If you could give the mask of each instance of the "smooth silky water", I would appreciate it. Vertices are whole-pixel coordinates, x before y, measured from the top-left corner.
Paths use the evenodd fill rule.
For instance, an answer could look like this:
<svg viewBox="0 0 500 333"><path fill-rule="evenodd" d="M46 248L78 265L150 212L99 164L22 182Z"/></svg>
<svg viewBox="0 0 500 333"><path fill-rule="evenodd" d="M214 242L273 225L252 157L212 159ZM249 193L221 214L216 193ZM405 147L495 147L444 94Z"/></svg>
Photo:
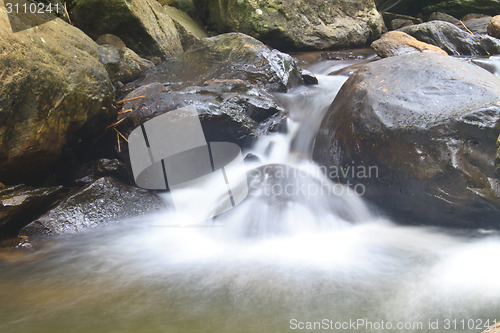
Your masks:
<svg viewBox="0 0 500 333"><path fill-rule="evenodd" d="M251 151L256 157L241 170L241 179L249 182L250 194L246 201L228 213L206 222L201 218L217 204L217 195L225 192L227 188L212 184L183 193L193 209L185 211L168 210L159 214L117 224L82 234L57 238L41 249L18 258L0 262L0 332L289 332L314 322L323 323L323 331L355 332L390 331L388 324L397 332L479 332L500 317L500 237L497 233L478 230L463 232L433 228L400 226L375 214L354 191L328 181L310 158L315 133L326 110L347 77L326 75L347 63L332 60L312 67L321 82L318 86L301 88L278 97L290 113L289 134L275 134L261 139ZM341 330L339 326L350 321L360 325ZM279 189L290 184L287 191L280 193ZM398 329L396 325L405 325L407 329Z"/></svg>

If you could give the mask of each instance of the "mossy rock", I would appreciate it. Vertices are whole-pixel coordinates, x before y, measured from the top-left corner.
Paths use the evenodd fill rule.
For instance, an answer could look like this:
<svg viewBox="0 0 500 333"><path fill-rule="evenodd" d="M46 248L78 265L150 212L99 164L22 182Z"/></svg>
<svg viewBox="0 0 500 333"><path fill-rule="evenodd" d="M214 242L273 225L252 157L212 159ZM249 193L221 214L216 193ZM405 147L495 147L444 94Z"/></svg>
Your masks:
<svg viewBox="0 0 500 333"><path fill-rule="evenodd" d="M62 151L72 143L97 135L103 131L107 123L116 113L112 105L114 98L114 91L105 68L99 60L98 45L81 31L58 18L42 25L15 33L11 31L9 22L4 14L5 8L0 5L0 66L2 73L2 80L0 84L0 174L1 181L8 184L42 181L46 172L58 161Z"/></svg>
<svg viewBox="0 0 500 333"><path fill-rule="evenodd" d="M141 56L149 59L160 58L169 58L179 54L183 51L179 35L173 21L165 12L162 6L155 0L78 0L73 7L71 15L74 24L95 40L103 34L113 34L121 38L127 46Z"/></svg>
<svg viewBox="0 0 500 333"><path fill-rule="evenodd" d="M201 11L206 10L207 20L211 28L218 32L242 32L252 36L275 48L286 51L293 50L311 50L355 47L365 45L379 37L382 29L383 23L381 16L377 11L373 0L338 1L316 0L301 1L289 0L209 0L204 7L200 4ZM198 0L197 4L205 2L204 0Z"/></svg>
<svg viewBox="0 0 500 333"><path fill-rule="evenodd" d="M425 7L424 10L425 13L429 13L437 11L446 13L454 16L460 18L467 14L473 13L477 13L491 15L496 15L500 14L500 2L497 0L449 0L445 1L441 1L435 4L431 4Z"/></svg>
<svg viewBox="0 0 500 333"><path fill-rule="evenodd" d="M284 92L303 83L301 74L295 61L290 55L271 49L256 39L241 33L229 33L203 39L194 44L182 55L163 64L148 72L143 83L164 82L176 82L184 86L195 85L202 85L206 81L217 79L242 80L265 88L269 91L278 92Z"/></svg>

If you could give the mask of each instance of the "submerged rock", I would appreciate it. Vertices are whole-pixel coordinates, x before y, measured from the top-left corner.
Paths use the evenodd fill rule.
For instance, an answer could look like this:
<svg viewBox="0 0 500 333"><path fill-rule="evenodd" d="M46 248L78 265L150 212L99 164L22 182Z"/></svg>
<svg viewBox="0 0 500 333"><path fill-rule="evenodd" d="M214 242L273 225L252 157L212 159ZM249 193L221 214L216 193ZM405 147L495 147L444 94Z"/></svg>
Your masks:
<svg viewBox="0 0 500 333"><path fill-rule="evenodd" d="M436 46L419 41L415 38L401 31L392 31L385 34L377 41L373 42L371 46L375 51L382 58L417 52L430 52L447 55L445 51Z"/></svg>
<svg viewBox="0 0 500 333"><path fill-rule="evenodd" d="M479 67L454 58L432 53L415 53L380 60L364 66L346 82L332 104L322 124L315 143L314 156L317 161L328 167L344 168L353 165L367 168L374 166L378 169L378 177L354 179L367 186L366 197L399 222L467 227L489 227L500 228L500 180L494 176L495 141L498 135L500 112L500 79ZM347 176L342 181L352 180Z"/></svg>
<svg viewBox="0 0 500 333"><path fill-rule="evenodd" d="M98 227L109 223L118 222L122 220L156 212L164 208L165 204L156 194L140 188L125 185L110 177L103 177L88 185L79 191L68 196L55 207L39 218L25 227L20 232L20 236L26 236L34 238L52 235L70 234L80 232Z"/></svg>
<svg viewBox="0 0 500 333"><path fill-rule="evenodd" d="M198 41L189 48L186 52L175 59L166 62L148 73L142 84L157 82L176 82L185 87L191 85L200 85L209 80L215 79L220 80L242 80L265 88L271 91L284 92L288 89L303 83L300 71L294 59L287 54L269 48L258 40L241 33L228 33Z"/></svg>
<svg viewBox="0 0 500 333"><path fill-rule="evenodd" d="M59 186L44 188L35 188L23 185L15 186L0 190L0 239L16 236L20 229L29 223L35 218L44 212L52 204L58 199L63 188Z"/></svg>
<svg viewBox="0 0 500 333"><path fill-rule="evenodd" d="M402 28L400 30L414 37L419 40L439 47L451 55L491 55L500 53L500 40L491 37L486 35L482 36L473 35L448 22L440 21L432 21L421 24Z"/></svg>
<svg viewBox="0 0 500 333"><path fill-rule="evenodd" d="M251 0L244 1L238 0L209 0L205 7L208 13L207 21L212 28L219 32L229 32L234 31L246 33L276 48L284 50L318 50L334 48L347 48L365 45L379 37L382 30L383 22L380 15L377 11L373 0L330 1L324 0L315 0L301 1L291 0L277 1L267 0L263 1ZM196 2L204 2L204 0L197 0Z"/></svg>
<svg viewBox="0 0 500 333"><path fill-rule="evenodd" d="M104 131L105 124L117 113L112 104L114 97L114 91L105 68L99 59L98 45L81 31L58 18L33 28L13 33L5 11L5 7L0 6L0 64L2 80L0 82L0 181L12 184L42 182L46 173L59 160L62 150L70 144L82 139L94 136Z"/></svg>
<svg viewBox="0 0 500 333"><path fill-rule="evenodd" d="M156 0L78 0L72 10L71 16L73 23L91 37L95 39L104 34L113 34L121 38L127 46L143 57L152 60L156 58L169 58L180 54L183 50L177 30L173 21Z"/></svg>

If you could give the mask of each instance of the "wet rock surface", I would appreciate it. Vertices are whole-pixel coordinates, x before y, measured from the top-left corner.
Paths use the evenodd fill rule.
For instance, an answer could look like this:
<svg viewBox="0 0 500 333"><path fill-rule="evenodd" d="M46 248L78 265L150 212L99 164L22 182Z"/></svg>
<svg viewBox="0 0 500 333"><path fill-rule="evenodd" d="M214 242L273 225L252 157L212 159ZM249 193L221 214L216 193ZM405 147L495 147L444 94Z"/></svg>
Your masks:
<svg viewBox="0 0 500 333"><path fill-rule="evenodd" d="M498 219L500 212L500 184L494 174L495 142L497 137L500 115L500 80L483 69L451 57L428 53L420 53L388 58L365 65L345 83L326 116L316 139L314 155L316 160L327 167L333 166L343 168L354 163L358 166L377 166L379 177L375 179L360 179L367 187L366 198L373 202L398 221L405 223L429 224L466 227L490 227L499 228Z"/></svg>
<svg viewBox="0 0 500 333"><path fill-rule="evenodd" d="M15 186L0 190L0 239L16 236L20 229L26 225L43 212L60 197L63 188L59 186L44 188L35 188L23 185Z"/></svg>
<svg viewBox="0 0 500 333"><path fill-rule="evenodd" d="M110 177L104 177L93 182L62 200L58 205L36 220L29 224L20 231L20 236L26 236L33 238L55 235L70 234L87 230L126 219L160 211L166 206L161 199L155 194L146 190L126 185Z"/></svg>
<svg viewBox="0 0 500 333"><path fill-rule="evenodd" d="M432 21L421 24L402 28L400 30L414 37L419 40L439 47L451 55L492 55L500 53L500 40L486 35L484 36L472 35L468 32L463 30L448 22L440 21Z"/></svg>

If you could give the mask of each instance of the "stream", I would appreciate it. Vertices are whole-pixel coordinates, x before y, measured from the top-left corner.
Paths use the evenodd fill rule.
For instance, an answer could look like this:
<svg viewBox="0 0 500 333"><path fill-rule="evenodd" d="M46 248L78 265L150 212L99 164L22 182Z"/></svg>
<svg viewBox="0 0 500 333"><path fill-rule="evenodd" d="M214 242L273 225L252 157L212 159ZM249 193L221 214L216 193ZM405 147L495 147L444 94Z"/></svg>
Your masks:
<svg viewBox="0 0 500 333"><path fill-rule="evenodd" d="M359 61L328 60L309 66L319 79L318 86L305 86L277 96L290 115L287 134L273 134L260 139L250 152L255 157L246 162L241 174L242 181L249 181L250 196L233 210L210 221L200 222L200 218L216 203L217 193L224 193L228 188L209 185L186 192L184 198L192 208L182 211L168 210L159 214L128 221L73 236L58 237L45 247L14 261L0 261L0 332L170 332L216 332L220 333L313 331L362 332L481 332L500 319L500 266L498 262L500 234L485 230L459 230L399 225L385 218L366 203L356 190L328 181L310 158L315 134L325 113L347 76L330 74ZM291 192L275 191L289 183Z"/></svg>

